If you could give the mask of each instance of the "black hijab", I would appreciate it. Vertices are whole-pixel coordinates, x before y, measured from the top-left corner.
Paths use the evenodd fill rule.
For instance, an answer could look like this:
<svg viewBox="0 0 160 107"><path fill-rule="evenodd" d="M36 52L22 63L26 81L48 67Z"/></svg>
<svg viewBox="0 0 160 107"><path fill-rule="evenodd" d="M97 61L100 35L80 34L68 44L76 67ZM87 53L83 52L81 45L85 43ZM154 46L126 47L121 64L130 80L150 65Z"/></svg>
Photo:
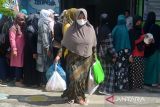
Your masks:
<svg viewBox="0 0 160 107"><path fill-rule="evenodd" d="M133 27L129 32L131 46L132 52L134 50L135 42L135 40L139 39L142 34L142 26L141 25L137 25L135 24L139 21L142 21L142 17L140 16L135 16L133 19ZM144 47L144 43L142 42L138 44L137 43L137 47L139 51L143 51L144 50L143 45Z"/></svg>
<svg viewBox="0 0 160 107"><path fill-rule="evenodd" d="M98 29L96 30L97 32L97 41L98 45L102 40L104 40L106 36L110 33L111 33L111 32L108 26L108 14L104 13L102 15L101 13L100 19L100 23Z"/></svg>
<svg viewBox="0 0 160 107"><path fill-rule="evenodd" d="M144 28L144 33L146 33L150 32L150 30L153 24L154 26L156 19L156 14L153 12L149 12L147 16L147 18L145 22L144 26L143 30Z"/></svg>
<svg viewBox="0 0 160 107"><path fill-rule="evenodd" d="M142 21L142 17L140 16L135 16L133 20L133 26L135 34L134 38L135 36L134 40L137 40L142 34L142 25L138 25L137 27L136 23L139 21Z"/></svg>
<svg viewBox="0 0 160 107"><path fill-rule="evenodd" d="M144 32L147 33L151 33L153 35L155 43L153 45L153 43L146 47L145 50L145 56L148 57L152 55L155 51L160 49L160 29L159 25L155 24L156 18L156 14L153 12L149 12L147 18L147 19L144 26Z"/></svg>
<svg viewBox="0 0 160 107"><path fill-rule="evenodd" d="M39 32L38 31L38 25L39 15L37 14L32 14L28 16L27 21L27 30L33 33Z"/></svg>

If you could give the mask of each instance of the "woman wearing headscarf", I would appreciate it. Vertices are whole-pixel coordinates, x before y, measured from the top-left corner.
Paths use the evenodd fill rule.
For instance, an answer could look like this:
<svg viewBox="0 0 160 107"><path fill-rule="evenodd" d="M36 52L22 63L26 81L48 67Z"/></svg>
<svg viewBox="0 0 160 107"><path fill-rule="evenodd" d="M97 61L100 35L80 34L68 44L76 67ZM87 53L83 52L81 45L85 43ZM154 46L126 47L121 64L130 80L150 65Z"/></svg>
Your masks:
<svg viewBox="0 0 160 107"><path fill-rule="evenodd" d="M52 9L49 9L50 12L52 12L54 22L53 31L52 30L53 34L52 32L54 40L53 41L53 54L52 52L53 56L54 60L55 58L56 57L58 52L61 47L61 41L63 37L62 27L62 23L58 20L56 20L57 16L56 18L55 13Z"/></svg>
<svg viewBox="0 0 160 107"><path fill-rule="evenodd" d="M52 45L53 47L52 42L53 38L52 33L54 26L54 22L52 17L52 13L47 10L42 9L40 12L40 18L38 22L38 33L37 50L37 63L36 68L40 73L40 80L41 86L45 86L46 82L46 79L45 74L49 67L53 63L52 50Z"/></svg>
<svg viewBox="0 0 160 107"><path fill-rule="evenodd" d="M22 9L19 11L27 16L28 14L27 10L26 9Z"/></svg>
<svg viewBox="0 0 160 107"><path fill-rule="evenodd" d="M76 14L76 10L78 9L74 8L70 8L72 9L67 9L69 10L64 11L63 16L63 33L64 35L67 30L71 25L75 19Z"/></svg>
<svg viewBox="0 0 160 107"><path fill-rule="evenodd" d="M62 46L67 49L68 49L68 53L66 57L66 72L68 72L69 76L69 84L67 88L63 93L62 97L67 97L70 104L71 103L75 102L81 104L86 104L85 95L85 91L87 84L86 85L87 81L88 72L93 62L93 54L95 53L96 41L96 37L94 29L92 25L88 22L87 17L87 11L84 9L78 9L76 13L76 19L67 31L62 41Z"/></svg>
<svg viewBox="0 0 160 107"><path fill-rule="evenodd" d="M7 65L7 71L8 69L7 77L9 81L15 80L14 79L15 76L14 73L11 69L10 64L9 66L10 62L10 46L9 33L8 28L9 30L12 26L14 22L14 18L12 17L8 17L7 20L3 25L2 30L2 34L4 35L5 39L5 45L4 49L6 50L5 57L6 55Z"/></svg>
<svg viewBox="0 0 160 107"><path fill-rule="evenodd" d="M144 83L148 85L154 86L158 86L156 85L160 84L160 65L159 67L160 63L160 29L159 25L155 24L156 18L156 14L153 12L149 12L146 21L144 25L144 32L147 33L151 33L153 35L154 41L155 42L150 41L152 42L148 45L146 45L145 50L145 66L144 79Z"/></svg>
<svg viewBox="0 0 160 107"><path fill-rule="evenodd" d="M101 13L100 20L100 24L97 29L96 32L97 30L97 48L98 56L99 58L106 76L105 79L104 83L101 84L99 88L99 92L103 94L108 93L113 93L114 91L114 77L115 79L114 74L115 76L114 71L112 58L113 59L115 60L117 56L116 52L113 46L113 40L111 35L111 31L109 27L108 26L108 14L104 13L102 15Z"/></svg>
<svg viewBox="0 0 160 107"><path fill-rule="evenodd" d="M24 51L25 42L24 35L25 25L24 27L25 23L25 15L21 13L18 13L16 16L15 21L13 25L10 29L9 32L9 36L11 48L11 53L10 66L14 68L13 69L15 73L16 79L15 85L18 86L23 86L23 83L22 85L21 81L23 77L23 67Z"/></svg>
<svg viewBox="0 0 160 107"><path fill-rule="evenodd" d="M7 52L7 47L6 43L7 39L6 41L6 36L3 32L3 27L5 23L6 23L9 18L5 16L1 16L3 17L0 17L0 83L2 83L6 81L7 77L7 72L8 74L7 67L7 60L6 56Z"/></svg>
<svg viewBox="0 0 160 107"><path fill-rule="evenodd" d="M134 89L141 88L139 89L143 88L144 80L144 49L145 45L143 41L144 39L144 33L142 29L142 17L138 16L135 16L133 20L133 27L129 32L131 44L131 52L130 61L131 63L129 71L130 71L129 74L130 79L129 81L130 89Z"/></svg>
<svg viewBox="0 0 160 107"><path fill-rule="evenodd" d="M130 43L128 30L126 26L125 16L123 15L119 15L118 17L118 21L116 26L114 28L112 32L113 42L113 44L117 53L118 53L118 56L116 60L115 69L115 89L118 90L125 90L129 88L128 85L129 87L128 82L129 84L128 79L128 70L129 64L130 48L131 48Z"/></svg>
<svg viewBox="0 0 160 107"><path fill-rule="evenodd" d="M36 66L37 50L37 45L38 29L38 23L39 15L37 14L32 14L28 16L26 23L25 41L24 56L24 84L28 86L32 86L39 85L38 76L38 71L36 70Z"/></svg>
<svg viewBox="0 0 160 107"><path fill-rule="evenodd" d="M73 23L74 22L76 17L76 13L77 9L75 8L70 8L72 9L64 10L61 15L62 21L62 30L63 36L64 36L68 29ZM68 53L68 50L66 49L64 50L62 51L64 51L61 60L62 58L61 63L62 61L62 66L65 71L67 70L65 70L66 68L66 61L65 57ZM67 71L66 73L67 81L67 87L69 83L68 75Z"/></svg>

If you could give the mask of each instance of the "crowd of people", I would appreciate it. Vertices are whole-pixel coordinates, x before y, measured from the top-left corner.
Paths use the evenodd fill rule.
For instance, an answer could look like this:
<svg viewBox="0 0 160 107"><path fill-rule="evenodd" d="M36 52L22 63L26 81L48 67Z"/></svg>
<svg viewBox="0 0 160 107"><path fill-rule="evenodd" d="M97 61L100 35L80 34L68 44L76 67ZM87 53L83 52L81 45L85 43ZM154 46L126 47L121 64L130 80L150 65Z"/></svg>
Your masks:
<svg viewBox="0 0 160 107"><path fill-rule="evenodd" d="M55 12L52 10L41 9L40 13L27 15L21 12L17 14L15 18L3 16L3 17L0 21L0 74L1 84L10 81L15 81L15 86L22 87L45 87L47 80L45 74L50 66L54 63L60 62L66 74L66 78L67 88L60 97L67 98L69 103L73 103L86 104L86 99L85 94L87 87L88 76L90 68L98 57L101 63L105 76L105 80L99 86L97 90L100 94L107 94L117 92L141 89L143 89L144 85L149 85L155 87L160 87L160 27L156 23L156 15L153 11L149 13L143 27L143 18L140 16L130 16L128 11L118 16L117 21L117 25L111 30L108 24L109 17L107 13L102 13L100 16L100 22L98 27L93 27L88 20L87 11L84 9L71 8L63 11L59 18L55 17ZM148 38L148 33L152 34L153 38L146 43L144 39Z"/></svg>

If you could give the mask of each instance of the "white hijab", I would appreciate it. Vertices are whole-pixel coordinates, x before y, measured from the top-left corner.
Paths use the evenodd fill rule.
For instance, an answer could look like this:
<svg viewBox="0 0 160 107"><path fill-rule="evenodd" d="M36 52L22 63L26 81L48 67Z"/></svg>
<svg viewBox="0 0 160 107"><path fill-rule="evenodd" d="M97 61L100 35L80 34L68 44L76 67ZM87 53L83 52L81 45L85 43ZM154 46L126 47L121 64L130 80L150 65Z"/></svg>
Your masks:
<svg viewBox="0 0 160 107"><path fill-rule="evenodd" d="M54 32L53 28L54 30L54 19L50 17L52 13L50 11L43 9L40 11L40 18L38 22L38 26L40 26L45 23L48 25L49 25L50 30L53 32Z"/></svg>

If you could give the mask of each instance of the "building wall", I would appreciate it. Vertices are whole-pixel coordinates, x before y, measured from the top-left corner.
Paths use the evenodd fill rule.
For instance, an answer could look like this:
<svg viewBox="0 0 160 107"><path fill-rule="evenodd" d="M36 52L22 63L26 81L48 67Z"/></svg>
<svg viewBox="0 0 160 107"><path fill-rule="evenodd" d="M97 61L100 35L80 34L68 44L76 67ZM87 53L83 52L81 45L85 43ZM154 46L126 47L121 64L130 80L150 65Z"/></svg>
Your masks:
<svg viewBox="0 0 160 107"><path fill-rule="evenodd" d="M143 18L144 6L144 0L137 0L136 7L136 14L142 16ZM156 23L160 25L160 20L157 20Z"/></svg>
<svg viewBox="0 0 160 107"><path fill-rule="evenodd" d="M42 1L46 1L46 0L21 0L20 4L20 8L24 8L27 9L28 13L34 13L41 10L42 9L53 9L56 13L60 13L60 0L47 0L48 1L44 3L42 3ZM49 2L49 1L53 1L54 2Z"/></svg>

